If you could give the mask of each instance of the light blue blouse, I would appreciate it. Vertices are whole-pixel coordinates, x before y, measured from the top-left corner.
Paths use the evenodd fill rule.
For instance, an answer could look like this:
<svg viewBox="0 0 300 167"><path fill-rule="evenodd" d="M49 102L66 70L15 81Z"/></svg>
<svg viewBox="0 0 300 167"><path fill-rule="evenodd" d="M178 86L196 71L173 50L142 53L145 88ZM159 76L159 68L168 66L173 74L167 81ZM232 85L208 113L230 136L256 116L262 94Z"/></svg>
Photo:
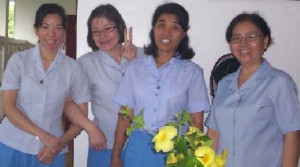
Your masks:
<svg viewBox="0 0 300 167"><path fill-rule="evenodd" d="M106 137L107 141L107 145L109 149L112 149L114 140L114 136L120 107L121 106L113 101L113 97L118 87L129 61L122 57L120 65L116 63L106 52L100 51L90 52L80 57L78 60L83 68L88 78L89 84L89 88L92 96L91 105L91 109L94 116L94 121L97 125L104 133Z"/></svg>
<svg viewBox="0 0 300 167"><path fill-rule="evenodd" d="M143 108L144 110L144 118L146 126L151 130L155 131L169 122L174 119L175 114L181 112L186 108L187 108L190 113L205 111L209 111L210 108L207 91L203 76L203 71L198 65L188 60L182 60L178 56L173 58L161 67L157 68L155 61L153 56L147 56L134 60L128 67L115 97L115 101L121 105L128 106L133 109L135 114L139 114Z"/></svg>
<svg viewBox="0 0 300 167"><path fill-rule="evenodd" d="M205 122L207 126L220 132L219 152L226 148L229 152L226 167L260 167L281 167L281 161L283 142L283 135L288 132L300 130L300 107L298 98L297 88L293 80L287 73L271 67L271 66L265 58L263 62L255 74L248 79L239 90L237 85L240 69L236 72L227 76L221 80L217 89L216 96L213 102L212 111Z"/></svg>
<svg viewBox="0 0 300 167"><path fill-rule="evenodd" d="M63 54L59 49L55 59L46 72L44 69L40 55L39 44L36 47L14 54L9 60L4 73L1 90L18 90L18 94L16 102L16 107L22 111L33 123L59 138L64 132L62 124L62 114L65 101L68 96L72 96L75 103L80 104L90 101L90 94L88 88L88 83L84 73L79 64L79 63ZM39 138L17 128L7 119L4 119L0 127L0 141L6 145L25 153L34 154L34 155L38 154L43 145Z"/></svg>

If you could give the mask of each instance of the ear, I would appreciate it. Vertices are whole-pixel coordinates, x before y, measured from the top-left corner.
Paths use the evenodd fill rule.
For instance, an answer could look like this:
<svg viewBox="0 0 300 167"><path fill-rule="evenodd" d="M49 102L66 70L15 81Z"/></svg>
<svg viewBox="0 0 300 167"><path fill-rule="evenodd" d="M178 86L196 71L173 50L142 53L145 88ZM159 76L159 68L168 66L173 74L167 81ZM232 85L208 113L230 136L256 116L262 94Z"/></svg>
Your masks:
<svg viewBox="0 0 300 167"><path fill-rule="evenodd" d="M270 41L269 37L267 35L264 39L264 50L266 51L268 48L268 44Z"/></svg>
<svg viewBox="0 0 300 167"><path fill-rule="evenodd" d="M184 32L182 36L181 41L187 34L187 32Z"/></svg>

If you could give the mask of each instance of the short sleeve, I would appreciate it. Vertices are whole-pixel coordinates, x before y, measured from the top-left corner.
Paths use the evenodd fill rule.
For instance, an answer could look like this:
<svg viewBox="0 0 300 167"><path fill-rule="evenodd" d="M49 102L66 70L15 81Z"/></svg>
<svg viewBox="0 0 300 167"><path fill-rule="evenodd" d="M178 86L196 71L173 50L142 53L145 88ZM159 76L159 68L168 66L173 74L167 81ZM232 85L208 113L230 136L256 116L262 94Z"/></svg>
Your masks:
<svg viewBox="0 0 300 167"><path fill-rule="evenodd" d="M80 66L78 62L76 62L76 64L75 68L72 72L72 77L71 81L72 85L72 97L75 103L77 104L81 104L87 102L88 102L91 100L91 96L88 83L88 79L86 75Z"/></svg>
<svg viewBox="0 0 300 167"><path fill-rule="evenodd" d="M188 108L190 113L202 111L210 111L210 107L207 90L203 75L203 73L202 69L198 66L195 65L195 70L194 70L191 82L190 87L188 90Z"/></svg>
<svg viewBox="0 0 300 167"><path fill-rule="evenodd" d="M298 93L296 85L293 80L289 75L288 77L284 77L276 78L276 80L272 83L276 83L276 87L271 90L274 90L271 98L273 103L276 116L276 117L278 121L279 127L284 134L288 132L290 132L300 130L300 108L298 96Z"/></svg>
<svg viewBox="0 0 300 167"><path fill-rule="evenodd" d="M20 65L21 61L20 56L19 57L17 53L12 56L11 57L8 62L6 66L6 68L4 72L2 81L1 90L16 90L20 88L21 68Z"/></svg>

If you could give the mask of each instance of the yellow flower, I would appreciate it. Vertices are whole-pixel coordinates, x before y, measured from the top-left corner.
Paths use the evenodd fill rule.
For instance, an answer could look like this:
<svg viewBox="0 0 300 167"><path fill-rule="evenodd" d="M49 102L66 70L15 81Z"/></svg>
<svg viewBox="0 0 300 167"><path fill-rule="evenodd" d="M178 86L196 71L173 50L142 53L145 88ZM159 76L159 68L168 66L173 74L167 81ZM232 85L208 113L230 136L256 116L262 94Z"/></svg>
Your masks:
<svg viewBox="0 0 300 167"><path fill-rule="evenodd" d="M191 126L190 125L189 130L187 133L188 135L191 134L198 132L199 132L201 131L197 128L193 126Z"/></svg>
<svg viewBox="0 0 300 167"><path fill-rule="evenodd" d="M226 163L227 155L227 151L225 148L222 153L222 154L217 155L215 159L215 161L218 166L219 167L224 167Z"/></svg>
<svg viewBox="0 0 300 167"><path fill-rule="evenodd" d="M157 152L161 151L166 152L168 152L172 150L174 146L174 142L172 140L177 134L177 129L175 127L171 126L167 126L160 128L158 134L153 138L152 142L155 142L155 147L154 147Z"/></svg>
<svg viewBox="0 0 300 167"><path fill-rule="evenodd" d="M176 154L172 152L173 153L168 154L166 162L167 166L169 164L174 164L178 162L178 160L179 160L184 158L183 154L176 155Z"/></svg>
<svg viewBox="0 0 300 167"><path fill-rule="evenodd" d="M198 147L195 151L195 155L198 160L202 163L204 167L209 167L214 161L215 157L215 153L213 149L212 149L208 146L202 146Z"/></svg>

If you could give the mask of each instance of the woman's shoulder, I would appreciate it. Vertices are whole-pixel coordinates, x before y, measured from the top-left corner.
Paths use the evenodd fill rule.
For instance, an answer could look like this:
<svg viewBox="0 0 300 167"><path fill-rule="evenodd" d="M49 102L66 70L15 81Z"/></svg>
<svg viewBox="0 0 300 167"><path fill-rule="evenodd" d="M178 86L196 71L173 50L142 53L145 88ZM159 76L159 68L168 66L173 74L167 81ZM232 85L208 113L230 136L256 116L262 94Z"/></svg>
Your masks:
<svg viewBox="0 0 300 167"><path fill-rule="evenodd" d="M273 66L272 70L271 75L273 83L280 83L287 82L292 83L290 82L294 83L294 81L291 75L288 73L280 69L274 68Z"/></svg>

